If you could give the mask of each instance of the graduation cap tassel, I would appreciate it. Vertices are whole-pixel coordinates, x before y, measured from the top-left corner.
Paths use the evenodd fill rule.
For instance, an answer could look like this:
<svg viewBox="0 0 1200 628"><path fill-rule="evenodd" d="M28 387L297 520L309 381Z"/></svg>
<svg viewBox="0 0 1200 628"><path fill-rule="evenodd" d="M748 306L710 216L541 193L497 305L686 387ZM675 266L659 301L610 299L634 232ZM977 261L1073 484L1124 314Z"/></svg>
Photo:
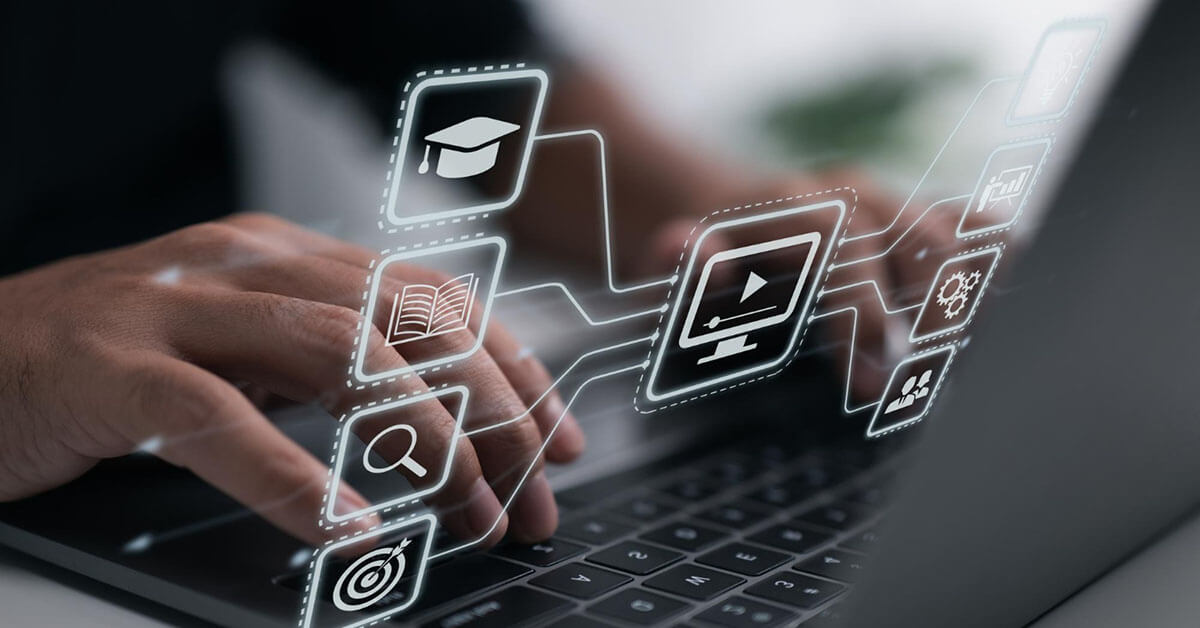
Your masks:
<svg viewBox="0 0 1200 628"><path fill-rule="evenodd" d="M423 160L418 169L418 174L424 174L428 172L430 168L429 159L430 149L430 145L426 144L425 148Z"/></svg>

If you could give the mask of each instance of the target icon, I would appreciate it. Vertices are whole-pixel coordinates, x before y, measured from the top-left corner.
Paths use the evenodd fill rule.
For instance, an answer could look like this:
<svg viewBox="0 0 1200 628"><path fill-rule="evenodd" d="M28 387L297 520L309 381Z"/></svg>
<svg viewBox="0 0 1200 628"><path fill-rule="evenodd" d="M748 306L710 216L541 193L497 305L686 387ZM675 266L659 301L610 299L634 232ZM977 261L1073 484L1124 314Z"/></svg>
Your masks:
<svg viewBox="0 0 1200 628"><path fill-rule="evenodd" d="M347 567L338 579L333 590L333 602L338 609L348 612L356 612L376 604L394 590L403 577L406 565L404 550L412 543L408 537L395 546L378 548L360 557Z"/></svg>

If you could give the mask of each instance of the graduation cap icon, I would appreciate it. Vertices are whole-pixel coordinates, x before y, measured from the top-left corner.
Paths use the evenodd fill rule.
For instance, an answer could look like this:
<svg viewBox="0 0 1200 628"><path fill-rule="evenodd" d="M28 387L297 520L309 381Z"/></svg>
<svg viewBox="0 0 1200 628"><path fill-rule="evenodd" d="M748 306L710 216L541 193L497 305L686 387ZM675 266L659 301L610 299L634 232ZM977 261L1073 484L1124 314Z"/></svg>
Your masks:
<svg viewBox="0 0 1200 628"><path fill-rule="evenodd" d="M501 139L520 129L519 125L484 116L477 116L460 122L425 136L426 145L423 160L418 169L419 175L430 171L430 154L432 146L438 148L436 175L445 178L463 178L477 175L487 171L495 165Z"/></svg>

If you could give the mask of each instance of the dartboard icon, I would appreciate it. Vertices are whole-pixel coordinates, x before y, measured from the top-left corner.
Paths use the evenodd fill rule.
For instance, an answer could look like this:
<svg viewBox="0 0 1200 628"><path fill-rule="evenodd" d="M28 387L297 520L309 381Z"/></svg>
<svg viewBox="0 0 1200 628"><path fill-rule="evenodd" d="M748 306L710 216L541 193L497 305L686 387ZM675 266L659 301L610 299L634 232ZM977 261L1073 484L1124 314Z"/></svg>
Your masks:
<svg viewBox="0 0 1200 628"><path fill-rule="evenodd" d="M335 584L332 595L335 606L342 611L351 612L360 611L377 603L393 591L402 578L406 567L404 551L412 542L406 537L398 545L379 548L367 553L356 560L345 569Z"/></svg>

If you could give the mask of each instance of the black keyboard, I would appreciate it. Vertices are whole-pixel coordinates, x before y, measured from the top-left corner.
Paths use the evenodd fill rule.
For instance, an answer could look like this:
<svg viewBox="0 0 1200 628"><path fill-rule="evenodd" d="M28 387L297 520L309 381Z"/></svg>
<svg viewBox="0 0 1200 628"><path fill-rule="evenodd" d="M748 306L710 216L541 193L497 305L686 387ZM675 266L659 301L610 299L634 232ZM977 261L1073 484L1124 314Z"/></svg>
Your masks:
<svg viewBox="0 0 1200 628"><path fill-rule="evenodd" d="M457 556L430 568L422 600L387 624L442 628L696 626L764 628L801 625L815 628L837 621L837 605L862 568L866 553L877 538L874 528L882 512L892 465L882 453L857 450L792 455L773 445L741 445L683 462L667 461L613 475L558 494L564 517L555 538L530 546L507 544L488 551ZM278 580L287 587L301 580L295 576Z"/></svg>

